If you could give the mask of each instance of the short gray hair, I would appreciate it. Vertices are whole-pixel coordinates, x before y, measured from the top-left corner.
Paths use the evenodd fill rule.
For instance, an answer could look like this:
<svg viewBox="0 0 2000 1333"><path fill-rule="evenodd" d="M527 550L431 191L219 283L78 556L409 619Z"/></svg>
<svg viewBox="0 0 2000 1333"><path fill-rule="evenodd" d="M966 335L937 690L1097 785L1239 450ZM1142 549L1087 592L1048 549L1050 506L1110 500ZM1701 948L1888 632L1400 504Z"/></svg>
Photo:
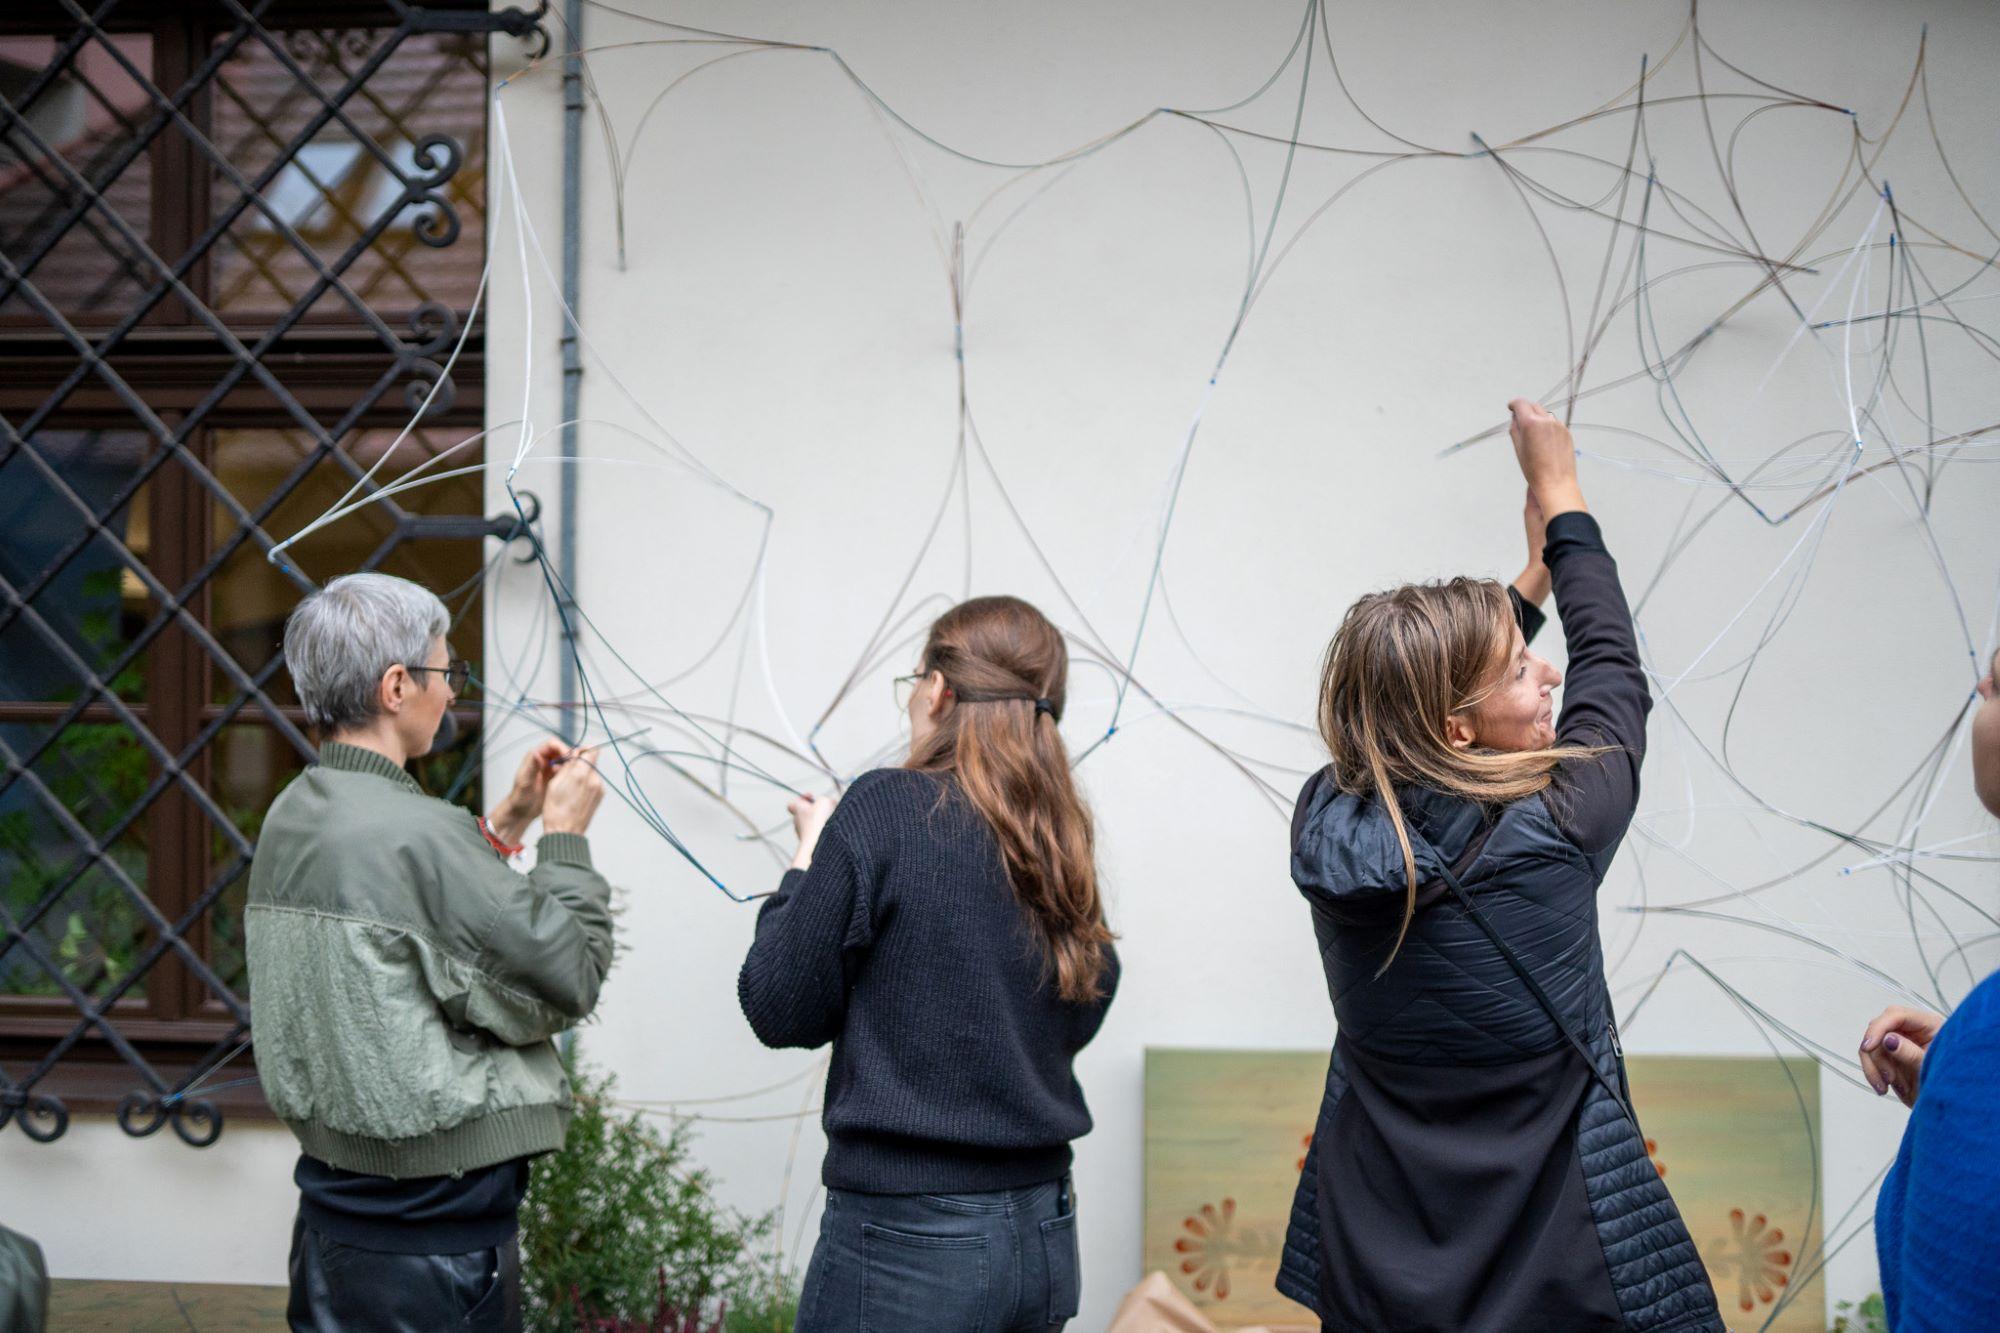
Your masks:
<svg viewBox="0 0 2000 1333"><path fill-rule="evenodd" d="M423 586L392 576L365 571L336 578L301 602L286 621L283 644L286 662L309 722L332 731L361 724L376 714L377 686L391 665L420 666L426 664L433 642L447 633L450 615L438 597Z"/></svg>

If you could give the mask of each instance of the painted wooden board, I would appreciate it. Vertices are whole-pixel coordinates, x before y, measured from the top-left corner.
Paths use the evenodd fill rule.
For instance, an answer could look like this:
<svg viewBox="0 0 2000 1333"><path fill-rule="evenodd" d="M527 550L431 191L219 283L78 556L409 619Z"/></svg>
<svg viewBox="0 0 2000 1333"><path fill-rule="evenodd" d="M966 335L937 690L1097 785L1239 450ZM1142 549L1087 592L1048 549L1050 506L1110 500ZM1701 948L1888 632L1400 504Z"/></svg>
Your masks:
<svg viewBox="0 0 2000 1333"><path fill-rule="evenodd" d="M1145 1069L1144 1268L1161 1270L1220 1327L1310 1321L1310 1313L1276 1293L1273 1284L1292 1195L1324 1086L1327 1052L1148 1049ZM1634 1098L1654 1156L1688 1223L1732 1328L1825 1329L1824 1290L1815 1275L1795 1292L1792 1285L1818 1243L1823 1219L1817 1206L1818 1080L1811 1061L1768 1058L1635 1056L1627 1062Z"/></svg>

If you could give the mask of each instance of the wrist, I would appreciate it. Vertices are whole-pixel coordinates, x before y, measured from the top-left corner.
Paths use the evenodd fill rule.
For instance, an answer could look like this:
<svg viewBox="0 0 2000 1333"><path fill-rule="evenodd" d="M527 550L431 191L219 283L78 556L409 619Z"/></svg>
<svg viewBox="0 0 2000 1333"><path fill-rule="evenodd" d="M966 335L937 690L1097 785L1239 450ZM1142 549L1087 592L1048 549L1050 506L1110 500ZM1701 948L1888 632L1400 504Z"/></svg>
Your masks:
<svg viewBox="0 0 2000 1333"><path fill-rule="evenodd" d="M803 831L791 863L792 868L804 870L809 868L821 834L821 829L815 828Z"/></svg>
<svg viewBox="0 0 2000 1333"><path fill-rule="evenodd" d="M493 849L503 857L512 857L524 850L517 830L510 830L496 826L490 818L483 818L478 821L479 830Z"/></svg>
<svg viewBox="0 0 2000 1333"><path fill-rule="evenodd" d="M1552 520L1561 513L1581 511L1587 512L1587 505L1578 482L1572 477L1560 481L1537 485L1533 488L1536 500L1542 511L1545 521Z"/></svg>
<svg viewBox="0 0 2000 1333"><path fill-rule="evenodd" d="M511 801L503 801L488 813L485 821L493 833L504 841L512 843L518 842L532 820L532 815L519 809Z"/></svg>

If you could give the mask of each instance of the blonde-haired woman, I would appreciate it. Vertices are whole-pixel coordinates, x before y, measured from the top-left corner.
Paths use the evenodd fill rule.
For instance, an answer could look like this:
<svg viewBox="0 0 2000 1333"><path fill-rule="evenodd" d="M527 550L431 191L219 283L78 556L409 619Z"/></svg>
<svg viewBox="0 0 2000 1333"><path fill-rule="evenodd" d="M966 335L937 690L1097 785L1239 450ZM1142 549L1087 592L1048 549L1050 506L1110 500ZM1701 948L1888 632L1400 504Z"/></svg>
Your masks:
<svg viewBox="0 0 2000 1333"><path fill-rule="evenodd" d="M1511 435L1529 490L1529 568L1511 591L1494 581L1461 578L1368 595L1351 607L1327 651L1318 714L1333 762L1305 785L1293 822L1292 875L1309 902L1338 1026L1322 1108L1295 1202L1277 1285L1338 1330L1721 1330L1722 1324L1698 1254L1632 1119L1603 964L1595 897L1635 808L1650 700L1617 570L1583 501L1569 431L1535 403L1513 401ZM1569 654L1569 683L1559 718L1552 703L1563 675L1529 648L1551 578Z"/></svg>
<svg viewBox="0 0 2000 1333"><path fill-rule="evenodd" d="M1060 632L1024 600L985 596L952 608L931 627L916 673L902 679L913 740L906 766L862 774L839 801L805 797L791 803L800 849L777 894L763 906L738 985L743 1011L768 1046L833 1046L824 1100L826 1208L800 1299L798 1333L966 1333L1058 1329L1077 1312L1080 1288L1069 1145L1092 1127L1071 1063L1101 1025L1119 974L1098 891L1091 819L1073 783L1058 725L1065 701L1068 653Z"/></svg>

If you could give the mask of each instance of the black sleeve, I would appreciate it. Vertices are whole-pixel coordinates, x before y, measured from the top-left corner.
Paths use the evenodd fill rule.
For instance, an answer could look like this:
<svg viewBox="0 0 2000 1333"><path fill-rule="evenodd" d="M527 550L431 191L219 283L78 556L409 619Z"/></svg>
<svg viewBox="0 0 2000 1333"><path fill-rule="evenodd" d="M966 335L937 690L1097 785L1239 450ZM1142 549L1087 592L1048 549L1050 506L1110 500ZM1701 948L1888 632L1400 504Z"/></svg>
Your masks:
<svg viewBox="0 0 2000 1333"><path fill-rule="evenodd" d="M759 909L754 939L738 977L739 1004L756 1035L766 1046L814 1048L832 1041L842 1030L851 971L873 939L869 886L865 863L831 820L821 835L808 870L787 870L778 891Z"/></svg>
<svg viewBox="0 0 2000 1333"><path fill-rule="evenodd" d="M1507 591L1519 627L1525 642L1531 644L1545 623L1545 616L1539 607L1530 602L1513 586L1509 585Z"/></svg>
<svg viewBox="0 0 2000 1333"><path fill-rule="evenodd" d="M1599 757L1568 762L1559 768L1552 783L1550 808L1563 832L1587 854L1614 846L1625 833L1636 806L1651 701L1629 610L1614 563L1590 514L1573 510L1549 521L1544 558L1550 569L1569 659L1557 732L1561 744L1613 748Z"/></svg>
<svg viewBox="0 0 2000 1333"><path fill-rule="evenodd" d="M1079 1050L1093 1040L1102 1026L1117 991L1122 972L1122 964L1113 945L1108 943L1104 947L1105 968L1100 978L1101 995L1094 1001L1064 1005L1067 1026L1066 1040Z"/></svg>

